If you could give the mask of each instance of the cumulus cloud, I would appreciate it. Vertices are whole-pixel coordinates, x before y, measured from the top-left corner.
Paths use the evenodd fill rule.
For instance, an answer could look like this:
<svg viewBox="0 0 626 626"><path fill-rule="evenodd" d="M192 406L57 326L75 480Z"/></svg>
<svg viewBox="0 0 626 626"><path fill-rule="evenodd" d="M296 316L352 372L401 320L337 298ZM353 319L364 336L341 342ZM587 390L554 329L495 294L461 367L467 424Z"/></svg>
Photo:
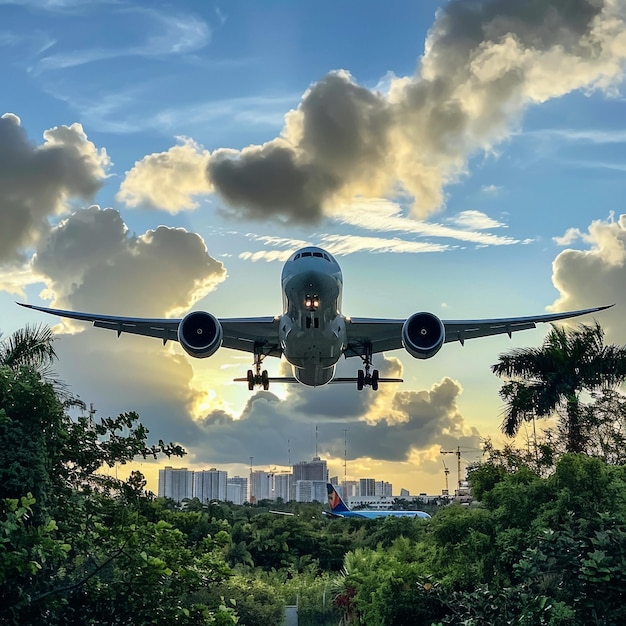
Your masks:
<svg viewBox="0 0 626 626"><path fill-rule="evenodd" d="M194 209L198 206L195 196L209 194L212 189L207 179L205 171L209 160L209 153L189 138L180 137L178 145L165 152L152 154L135 163L134 167L127 173L115 198L130 207L158 208L174 214L183 210Z"/></svg>
<svg viewBox="0 0 626 626"><path fill-rule="evenodd" d="M587 307L597 305L616 303L614 308L599 314L597 318L607 333L607 340L622 344L626 343L626 332L623 322L624 312L626 305L626 215L622 214L618 219L599 220L592 222L586 233L568 231L564 240L571 244L577 235L583 244L587 245L586 249L569 248L558 254L553 263L552 281L561 294L550 308L555 311L560 311Z"/></svg>
<svg viewBox="0 0 626 626"><path fill-rule="evenodd" d="M226 463L244 460L253 454L257 464L277 464L284 458L288 438L294 457L308 458L312 453L310 426L317 424L319 453L326 458L340 459L344 453L344 429L349 431L349 459L374 458L383 461L406 461L417 451L427 449L435 445L447 448L459 445L479 448L480 434L468 426L458 408L457 402L462 390L458 383L446 377L430 389L421 391L399 391L396 384L382 385L378 392L357 393L352 385L332 385L317 389L293 386L284 400L271 392L258 392L251 396L240 416L234 416L223 410L212 411L197 423L199 429L197 444L193 446L194 457L209 463ZM379 365L382 375L401 375L401 365L395 358L388 359L381 356ZM341 364L339 375L354 374L349 365Z"/></svg>
<svg viewBox="0 0 626 626"><path fill-rule="evenodd" d="M68 211L68 200L73 197L90 199L100 187L110 162L105 150L99 150L89 141L80 124L56 127L44 132L44 144L35 145L30 142L18 117L12 114L5 114L0 119L0 263L14 263L24 260L26 250L35 245L40 236L49 230L49 217Z"/></svg>
<svg viewBox="0 0 626 626"><path fill-rule="evenodd" d="M480 3L452 0L440 10L426 40L425 52L413 77L391 78L387 93L373 92L361 86L344 70L333 71L308 89L296 110L287 113L282 135L262 145L250 146L240 151L221 149L212 153L206 171L214 187L236 215L256 219L276 218L285 222L314 223L332 212L335 205L349 198L404 193L414 198L413 214L424 218L443 206L445 186L466 173L468 158L478 151L488 151L511 134L526 107L582 88L610 90L622 76L626 49L626 30L622 0L547 0L543 2L511 2L507 0L487 0Z"/></svg>
<svg viewBox="0 0 626 626"><path fill-rule="evenodd" d="M162 226L138 236L130 235L118 211L93 206L76 212L53 228L42 242L32 262L33 270L45 280L54 306L79 310L90 310L106 313L155 317L180 314L186 311L224 279L226 274L224 266L209 255L203 239L198 235L179 228L170 228Z"/></svg>

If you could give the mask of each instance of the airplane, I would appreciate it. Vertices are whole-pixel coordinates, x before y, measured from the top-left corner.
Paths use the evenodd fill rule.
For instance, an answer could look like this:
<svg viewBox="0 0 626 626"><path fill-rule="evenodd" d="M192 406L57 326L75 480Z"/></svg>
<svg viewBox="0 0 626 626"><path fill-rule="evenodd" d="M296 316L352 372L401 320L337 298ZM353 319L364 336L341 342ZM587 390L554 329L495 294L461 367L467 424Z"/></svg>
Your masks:
<svg viewBox="0 0 626 626"><path fill-rule="evenodd" d="M384 517L416 517L424 519L430 519L431 517L428 513L421 511L374 510L363 510L353 511L346 505L341 497L331 483L327 483L328 503L330 507L330 512L324 512L325 516L344 518L359 518L374 519Z"/></svg>
<svg viewBox="0 0 626 626"><path fill-rule="evenodd" d="M91 322L97 327L116 331L119 338L122 332L158 338L165 344L169 341L178 341L187 354L195 358L208 358L221 347L247 352L253 354L253 364L246 377L233 380L248 382L248 390L262 387L266 391L271 382L296 383L316 387L332 383L355 383L360 392L365 386L377 391L380 383L402 383L403 379L381 377L378 369L372 369L373 354L404 348L415 359L431 359L446 343L457 341L462 345L469 339L514 332L534 328L536 324L571 318L604 310L614 305L536 316L470 320L442 320L434 314L426 311L417 312L404 319L348 317L341 313L343 278L340 266L330 253L320 247L308 246L294 252L284 264L281 277L283 312L275 316L239 318L217 318L207 311L191 311L180 319L124 317L62 310L21 303L16 304L35 310L63 317ZM262 365L267 356L283 358L293 367L293 377L270 377ZM359 357L363 364L356 377L335 377L336 365L341 357Z"/></svg>

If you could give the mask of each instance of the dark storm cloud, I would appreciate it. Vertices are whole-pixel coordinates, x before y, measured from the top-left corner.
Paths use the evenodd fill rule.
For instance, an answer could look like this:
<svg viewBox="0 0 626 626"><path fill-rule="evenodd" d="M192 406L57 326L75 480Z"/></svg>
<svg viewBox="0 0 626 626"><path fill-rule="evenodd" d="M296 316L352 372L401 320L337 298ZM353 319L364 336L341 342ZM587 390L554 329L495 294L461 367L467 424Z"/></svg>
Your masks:
<svg viewBox="0 0 626 626"><path fill-rule="evenodd" d="M44 132L45 144L37 146L30 142L18 118L11 114L5 114L0 119L0 263L23 260L25 249L31 247L42 233L48 231L48 218L66 210L66 200L71 197L91 198L100 187L109 161L104 151L99 151L87 139L80 124L57 127Z"/></svg>
<svg viewBox="0 0 626 626"><path fill-rule="evenodd" d="M623 3L606 0L452 0L439 11L430 32L415 77L392 79L389 94L375 93L358 85L346 71L331 72L306 92L297 110L289 112L281 137L260 146L250 146L241 151L219 149L210 156L207 174L215 189L236 214L255 219L274 217L287 222L314 223L332 211L332 203L356 196L374 196L396 191L408 192L415 199L414 213L425 216L443 205L443 187L465 173L469 156L478 151L488 150L508 135L526 106L560 96L579 88L607 88L622 76L625 53Z"/></svg>

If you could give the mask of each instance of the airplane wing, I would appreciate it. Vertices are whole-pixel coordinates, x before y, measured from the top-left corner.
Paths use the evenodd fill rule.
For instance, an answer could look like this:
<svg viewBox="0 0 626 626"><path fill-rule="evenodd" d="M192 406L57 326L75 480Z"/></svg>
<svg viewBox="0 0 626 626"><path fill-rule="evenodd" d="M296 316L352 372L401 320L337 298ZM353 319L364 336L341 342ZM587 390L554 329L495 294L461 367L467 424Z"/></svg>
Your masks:
<svg viewBox="0 0 626 626"><path fill-rule="evenodd" d="M133 334L159 338L164 344L168 341L178 341L178 329L181 319L145 318L125 317L70 311L37 306L17 302L20 306L62 317L90 322L96 327L116 331L118 336L123 333ZM281 351L278 339L278 321L273 317L254 317L252 318L225 318L219 319L224 335L222 346L246 352L254 352L255 344L263 344L265 353L272 356L281 356Z"/></svg>
<svg viewBox="0 0 626 626"><path fill-rule="evenodd" d="M471 320L442 320L445 330L445 343L457 341L464 345L465 340L501 334L511 334L517 331L535 328L537 323L547 323L598 312L614 306L614 304L580 310L533 316ZM345 353L347 357L352 356L364 356L368 345L371 345L371 354L402 348L402 328L406 320L402 319L349 318L346 324L348 340Z"/></svg>

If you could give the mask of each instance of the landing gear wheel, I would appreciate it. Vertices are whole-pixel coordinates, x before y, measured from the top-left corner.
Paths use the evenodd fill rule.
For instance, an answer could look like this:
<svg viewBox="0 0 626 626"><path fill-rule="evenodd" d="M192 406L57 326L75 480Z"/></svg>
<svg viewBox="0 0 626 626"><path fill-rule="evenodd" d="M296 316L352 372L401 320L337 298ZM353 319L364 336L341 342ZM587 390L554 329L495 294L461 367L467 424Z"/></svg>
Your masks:
<svg viewBox="0 0 626 626"><path fill-rule="evenodd" d="M247 370L247 376L248 388L251 392L254 388L255 382L254 375L252 370Z"/></svg>
<svg viewBox="0 0 626 626"><path fill-rule="evenodd" d="M376 391L378 390L379 376L379 372L376 368L372 373L371 378L371 384L372 390Z"/></svg>
<svg viewBox="0 0 626 626"><path fill-rule="evenodd" d="M365 374L363 370L358 370L357 375L357 390L359 391L363 390L365 379Z"/></svg>
<svg viewBox="0 0 626 626"><path fill-rule="evenodd" d="M269 378L267 370L263 370L261 376L261 383L263 387L263 389L267 391L269 388Z"/></svg>

